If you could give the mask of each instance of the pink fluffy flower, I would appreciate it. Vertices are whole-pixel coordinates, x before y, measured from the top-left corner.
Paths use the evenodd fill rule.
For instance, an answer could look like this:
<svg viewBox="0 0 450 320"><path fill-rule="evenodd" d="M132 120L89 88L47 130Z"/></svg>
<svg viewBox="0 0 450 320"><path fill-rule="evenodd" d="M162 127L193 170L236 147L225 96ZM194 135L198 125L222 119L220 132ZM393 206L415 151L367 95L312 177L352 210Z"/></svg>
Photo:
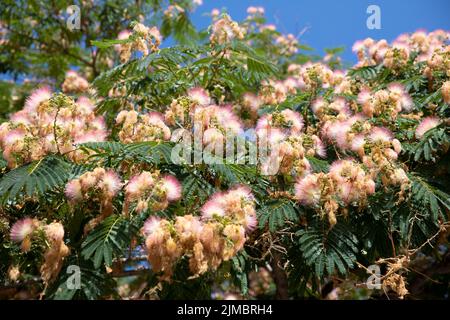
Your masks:
<svg viewBox="0 0 450 320"><path fill-rule="evenodd" d="M24 130L18 129L14 129L8 132L7 132L3 138L3 141L4 145L11 145L20 140L24 139L26 135L26 133Z"/></svg>
<svg viewBox="0 0 450 320"><path fill-rule="evenodd" d="M318 136L314 135L312 136L313 142L313 147L315 152L318 156L322 158L326 157L326 149L324 144L320 138Z"/></svg>
<svg viewBox="0 0 450 320"><path fill-rule="evenodd" d="M365 137L361 134L359 134L354 137L351 142L351 150L361 155L364 154Z"/></svg>
<svg viewBox="0 0 450 320"><path fill-rule="evenodd" d="M242 185L237 185L228 191L228 194L239 198L244 198L249 200L254 198L253 197L251 190L248 186Z"/></svg>
<svg viewBox="0 0 450 320"><path fill-rule="evenodd" d="M22 124L27 125L31 124L32 118L32 117L29 112L28 112L25 110L21 110L11 115L10 120L15 124Z"/></svg>
<svg viewBox="0 0 450 320"><path fill-rule="evenodd" d="M10 232L10 236L11 240L15 242L19 242L23 241L26 237L32 234L36 227L35 224L34 220L30 218L25 218L16 222L12 227Z"/></svg>
<svg viewBox="0 0 450 320"><path fill-rule="evenodd" d="M430 116L423 119L419 124L416 129L415 134L418 139L422 138L426 132L438 126L441 122L439 118L434 116Z"/></svg>
<svg viewBox="0 0 450 320"><path fill-rule="evenodd" d="M256 228L257 224L257 219L256 215L252 214L247 214L249 215L245 215L245 217L244 226L247 232L251 232L252 231Z"/></svg>
<svg viewBox="0 0 450 320"><path fill-rule="evenodd" d="M334 127L333 128L332 134L333 134L338 146L343 149L347 149L349 147L348 134L350 132L351 128L351 123L348 121L341 121Z"/></svg>
<svg viewBox="0 0 450 320"><path fill-rule="evenodd" d="M160 226L161 218L154 216L150 216L144 223L144 225L142 229L142 232L146 237L150 235L156 231Z"/></svg>
<svg viewBox="0 0 450 320"><path fill-rule="evenodd" d="M227 134L235 134L235 135L243 133L243 125L239 117L234 114L232 110L231 106L227 105L229 106L217 107L214 110L214 114L217 120L224 129L226 130Z"/></svg>
<svg viewBox="0 0 450 320"><path fill-rule="evenodd" d="M262 103L261 99L256 95L252 93L245 93L242 98L244 105L249 106L251 110L255 111L258 110Z"/></svg>
<svg viewBox="0 0 450 320"><path fill-rule="evenodd" d="M293 133L297 133L301 131L304 125L303 119L301 115L297 112L293 111L289 109L284 109L281 113L285 118L286 121L290 124L290 128L292 132Z"/></svg>
<svg viewBox="0 0 450 320"><path fill-rule="evenodd" d="M370 90L366 89L362 89L359 93L357 98L357 102L362 105L364 105L369 102L371 98L371 94Z"/></svg>
<svg viewBox="0 0 450 320"><path fill-rule="evenodd" d="M319 97L320 98L316 98L312 103L311 107L314 114L318 114L325 106L326 108L327 103L326 102L323 98Z"/></svg>
<svg viewBox="0 0 450 320"><path fill-rule="evenodd" d="M52 94L50 88L46 86L44 86L32 92L32 93L27 99L25 103L25 109L29 112L31 112L35 111L39 104L50 99Z"/></svg>
<svg viewBox="0 0 450 320"><path fill-rule="evenodd" d="M108 170L104 175L100 185L101 185L102 189L103 189L107 192L108 196L113 197L118 193L122 186L122 183L118 174L111 170Z"/></svg>
<svg viewBox="0 0 450 320"><path fill-rule="evenodd" d="M321 196L321 192L318 179L318 176L314 174L311 174L306 176L295 184L295 196L302 204L310 206L314 206L319 204Z"/></svg>
<svg viewBox="0 0 450 320"><path fill-rule="evenodd" d="M182 195L182 188L180 183L175 177L170 175L167 175L163 177L162 183L166 190L167 199L170 201L176 201L180 199Z"/></svg>
<svg viewBox="0 0 450 320"><path fill-rule="evenodd" d="M405 92L405 88L403 84L396 82L392 82L394 83L390 83L387 87L389 90L390 91L400 96L407 92Z"/></svg>
<svg viewBox="0 0 450 320"><path fill-rule="evenodd" d="M267 130L270 128L270 123L272 116L268 114L265 114L259 118L256 125L256 131L260 131Z"/></svg>
<svg viewBox="0 0 450 320"><path fill-rule="evenodd" d="M359 40L355 42L352 47L352 51L356 53L362 50L364 50L365 46L364 47L364 42L361 40Z"/></svg>
<svg viewBox="0 0 450 320"><path fill-rule="evenodd" d="M210 104L211 100L207 91L204 89L200 87L197 87L193 88L188 91L188 95L191 99L197 103L202 106L206 106L206 105Z"/></svg>
<svg viewBox="0 0 450 320"><path fill-rule="evenodd" d="M372 128L369 138L372 142L388 142L392 140L392 134L387 128L381 127L375 127L373 128Z"/></svg>
<svg viewBox="0 0 450 320"><path fill-rule="evenodd" d="M350 112L348 104L345 98L339 97L338 96L331 104L330 102L329 108L339 113L340 115L345 116L349 116L350 114Z"/></svg>
<svg viewBox="0 0 450 320"><path fill-rule="evenodd" d="M45 226L44 229L46 236L47 240L51 241L52 242L58 242L63 241L64 237L64 228L62 224L58 222L53 222Z"/></svg>
<svg viewBox="0 0 450 320"><path fill-rule="evenodd" d="M95 106L90 99L84 96L80 96L77 100L77 102L76 102L78 106L79 107L77 111L80 111L80 108L83 112L83 114L88 114L94 111L95 107Z"/></svg>
<svg viewBox="0 0 450 320"><path fill-rule="evenodd" d="M219 147L217 146L223 145L224 137L223 133L218 129L214 128L210 128L206 130L205 131L203 135L203 143L206 145L210 144L212 146Z"/></svg>
<svg viewBox="0 0 450 320"><path fill-rule="evenodd" d="M155 181L150 172L144 171L141 174L133 176L129 181L125 188L125 192L127 197L132 198L130 199L138 198L144 190L150 188L154 185Z"/></svg>
<svg viewBox="0 0 450 320"><path fill-rule="evenodd" d="M68 199L73 202L82 199L82 190L80 182L78 179L76 179L68 182L65 188L65 194Z"/></svg>
<svg viewBox="0 0 450 320"><path fill-rule="evenodd" d="M409 111L413 108L414 104L412 99L408 93L407 93L404 85L400 83L395 82L388 85L388 88L391 93L393 93L399 97L399 100L398 100L400 108L405 111Z"/></svg>
<svg viewBox="0 0 450 320"><path fill-rule="evenodd" d="M375 182L371 179L366 179L365 184L365 192L366 190L367 194L371 194L375 193L375 186L376 186Z"/></svg>
<svg viewBox="0 0 450 320"><path fill-rule="evenodd" d="M123 30L119 32L118 36L118 40L121 40L128 39L130 35L131 37L132 32L128 30Z"/></svg>
<svg viewBox="0 0 450 320"><path fill-rule="evenodd" d="M215 216L222 217L225 215L225 211L221 204L216 200L219 200L214 198L210 200L209 200L203 205L201 209L202 217L205 219L210 219L214 217Z"/></svg>
<svg viewBox="0 0 450 320"><path fill-rule="evenodd" d="M101 130L94 130L90 131L87 131L80 135L77 135L74 139L74 144L80 144L90 142L96 142L105 141L106 139L107 134L105 131Z"/></svg>
<svg viewBox="0 0 450 320"><path fill-rule="evenodd" d="M392 141L392 145L396 153L399 154L401 152L402 148L400 141L397 139L393 139Z"/></svg>

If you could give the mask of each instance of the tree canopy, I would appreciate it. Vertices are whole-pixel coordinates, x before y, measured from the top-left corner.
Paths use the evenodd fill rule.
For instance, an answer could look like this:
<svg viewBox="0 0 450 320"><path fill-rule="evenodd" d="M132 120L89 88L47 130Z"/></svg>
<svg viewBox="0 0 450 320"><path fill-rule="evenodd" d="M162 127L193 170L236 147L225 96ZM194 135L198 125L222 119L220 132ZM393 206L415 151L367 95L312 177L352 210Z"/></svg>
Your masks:
<svg viewBox="0 0 450 320"><path fill-rule="evenodd" d="M212 11L210 28L197 32L188 15L202 1L81 1L81 28L70 32L65 24L69 1L3 1L0 5L0 71L13 79L1 82L0 167L0 297L13 298L78 299L202 299L221 298L278 299L442 298L447 294L450 274L449 231L450 194L449 175L450 33L440 30L402 34L394 41L367 39L354 42L358 63L346 69L339 56L343 48L329 49L323 58L314 54L292 34L283 34L265 20L263 7L248 7L248 17L237 23L226 12ZM80 283L73 288L74 270L80 270ZM174 45L163 45L171 37Z"/></svg>

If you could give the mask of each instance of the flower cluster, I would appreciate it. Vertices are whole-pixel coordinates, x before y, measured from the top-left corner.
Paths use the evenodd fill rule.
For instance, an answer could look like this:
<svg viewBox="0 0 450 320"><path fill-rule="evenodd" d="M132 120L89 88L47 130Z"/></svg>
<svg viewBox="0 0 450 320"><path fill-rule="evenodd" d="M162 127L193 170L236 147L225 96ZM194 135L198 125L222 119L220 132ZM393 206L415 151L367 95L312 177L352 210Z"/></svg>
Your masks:
<svg viewBox="0 0 450 320"><path fill-rule="evenodd" d="M40 272L44 283L48 283L54 280L59 273L63 265L64 258L69 255L69 249L64 242L64 229L62 224L58 222L53 222L47 225L43 222L36 219L26 218L18 221L12 226L10 233L10 237L13 242L21 243L21 248L23 252L27 252L30 250L31 246L34 241L44 243L44 250L43 261L40 268ZM20 271L17 269L16 273Z"/></svg>
<svg viewBox="0 0 450 320"><path fill-rule="evenodd" d="M409 293L406 287L406 283L405 274L408 270L408 266L410 263L410 258L407 256L397 256L399 257L387 258L381 258L375 262L378 265L385 265L386 269L386 274L381 278L382 282L382 287L385 292L387 292L390 290L394 291L398 295L400 299L403 299L405 295Z"/></svg>
<svg viewBox="0 0 450 320"><path fill-rule="evenodd" d="M89 88L89 84L87 80L79 75L77 72L71 70L66 73L66 76L64 81L62 85L62 91L65 93L81 93L86 92Z"/></svg>
<svg viewBox="0 0 450 320"><path fill-rule="evenodd" d="M261 171L268 175L277 173L286 174L300 177L310 173L311 166L306 157L311 156L325 157L326 153L325 146L320 138L316 134L302 132L304 125L302 116L298 113L289 109L286 109L280 112L276 112L262 116L258 121L256 127L256 131L260 147L264 147L268 149L268 157L261 160ZM272 172L275 168L276 172Z"/></svg>
<svg viewBox="0 0 450 320"><path fill-rule="evenodd" d="M170 279L175 263L184 256L188 257L190 270L194 277L202 274L211 269L216 269L222 262L230 259L242 248L246 240L246 231L249 232L257 226L254 198L249 188L242 186L238 186L226 192L215 193L201 208L202 218L190 215L176 217L174 221L152 217L147 220L143 228L143 232L146 237L146 246L150 263L156 272L163 272L163 279Z"/></svg>
<svg viewBox="0 0 450 320"><path fill-rule="evenodd" d="M258 111L261 106L264 102L258 96L253 93L248 92L244 93L240 102L240 103L233 106L233 112L238 115L241 120L242 120L245 127L253 127L258 119Z"/></svg>
<svg viewBox="0 0 450 320"><path fill-rule="evenodd" d="M330 69L327 65L319 62L317 63L308 62L302 65L293 64L289 65L287 72L295 79L297 83L296 87L305 91L310 91L314 92L318 89L324 88L328 88L336 83L342 82L342 71L334 71Z"/></svg>
<svg viewBox="0 0 450 320"><path fill-rule="evenodd" d="M145 171L131 178L125 187L125 194L124 213L128 214L131 205L135 203L135 211L139 213L147 210L156 211L163 210L168 207L169 202L178 201L181 197L181 186L178 180L174 177L170 175L161 175L159 171L152 172Z"/></svg>
<svg viewBox="0 0 450 320"><path fill-rule="evenodd" d="M21 250L24 252L28 252L31 247L31 242L34 231L40 226L39 220L35 219L28 218L24 218L24 219L17 221L12 227L10 231L10 237L13 242L21 243Z"/></svg>
<svg viewBox="0 0 450 320"><path fill-rule="evenodd" d="M361 207L365 205L367 201L367 197L375 192L375 183L371 176L364 171L361 164L353 160L349 159L347 160L340 160L336 161L332 164L328 173L320 173L310 174L297 181L295 188L295 195L299 202L304 205L319 209L321 216L327 215L331 227L336 223L336 214L339 208L341 202L344 206L353 205Z"/></svg>
<svg viewBox="0 0 450 320"><path fill-rule="evenodd" d="M265 10L263 7L257 7L249 6L247 10L248 15L242 24L246 34L254 34L259 31L266 44L270 40L275 55L288 57L297 53L299 47L297 38L292 34L281 34L276 31L276 26L272 24L263 24L266 20L264 16ZM253 39L247 42L252 45L253 42L258 40Z"/></svg>
<svg viewBox="0 0 450 320"><path fill-rule="evenodd" d="M334 116L326 116L322 115L323 122L321 132L322 136L332 143L335 143L343 152L350 151L358 155L360 159L373 175L380 174L384 185L400 185L403 192L409 187L409 181L403 169L399 167L396 163L398 156L402 149L401 144L398 140L394 138L392 132L385 127L373 126L365 115L357 113L351 116L344 100L339 100L339 103L334 102L324 107L317 107L316 112L320 113L323 112L323 108L337 108L341 111Z"/></svg>
<svg viewBox="0 0 450 320"><path fill-rule="evenodd" d="M128 111L124 110L119 113L116 118L116 123L122 126L118 134L119 140L124 143L140 142L147 141L165 141L170 140L171 132L164 122L163 115L157 112L153 112L145 114L140 114L135 111Z"/></svg>
<svg viewBox="0 0 450 320"><path fill-rule="evenodd" d="M85 172L79 177L68 182L65 189L65 193L71 203L76 203L96 198L100 199L104 202L110 202L119 191L122 185L122 183L118 175L113 170L106 170L100 167L91 171Z"/></svg>
<svg viewBox="0 0 450 320"><path fill-rule="evenodd" d="M3 156L8 163L9 168L13 168L32 161L40 159L49 153L64 153L75 162L84 158L86 154L80 151L75 151L75 144L97 141L104 141L107 135L106 125L103 117L95 115L93 103L87 97L80 97L76 102L64 95L57 95L53 97L51 92L48 88L44 87L34 91L27 100L23 109L11 115L10 121L0 124L0 145L3 150Z"/></svg>
<svg viewBox="0 0 450 320"><path fill-rule="evenodd" d="M211 104L212 101L207 92L201 88L194 88L189 90L187 96L183 96L174 100L166 111L165 114L166 123L172 126L182 126L184 129L171 138L175 141L180 138L180 135L186 133L198 135L202 140L203 145L208 145L213 150L222 147L227 137L235 137L242 133L244 126L242 121L236 114L232 105L219 105Z"/></svg>
<svg viewBox="0 0 450 320"><path fill-rule="evenodd" d="M280 54L289 56L294 54L298 52L298 41L294 35L292 34L289 34L285 35L280 35L276 37L275 42L280 48Z"/></svg>
<svg viewBox="0 0 450 320"><path fill-rule="evenodd" d="M270 79L262 82L260 92L260 97L264 104L271 105L275 105L281 103L285 101L289 93L293 93L292 90L292 86L287 86L291 84L290 80L283 81L279 81L281 80L275 81ZM296 86L296 84L294 81L293 85Z"/></svg>
<svg viewBox="0 0 450 320"><path fill-rule="evenodd" d="M119 51L120 59L122 63L127 62L130 58L133 50L141 52L145 56L153 52L157 51L161 43L162 39L161 35L157 27L147 27L140 23L136 23L132 32L125 30L119 33L118 38L119 40L123 40L125 41L116 47L116 51Z"/></svg>
<svg viewBox="0 0 450 320"><path fill-rule="evenodd" d="M367 117L378 116L386 116L392 119L396 118L399 112L404 111L410 111L413 106L413 101L406 91L403 85L396 83L390 83L386 89L379 90L372 93L370 90L361 90L358 96L358 101L362 106L362 111Z"/></svg>
<svg viewBox="0 0 450 320"><path fill-rule="evenodd" d="M100 215L89 222L85 228L85 232L92 230L95 226L108 216L112 214L113 210L113 200L120 190L123 184L119 176L113 170L106 170L100 167L90 171L86 172L79 177L68 182L65 188L65 194L69 201L73 205L88 201L96 202L100 204Z"/></svg>
<svg viewBox="0 0 450 320"><path fill-rule="evenodd" d="M232 20L228 14L224 14L221 18L215 21L211 27L211 31L210 40L211 44L216 44L221 45L229 42L234 39L243 39L244 35L244 30L240 27L238 23Z"/></svg>
<svg viewBox="0 0 450 320"><path fill-rule="evenodd" d="M180 6L175 4L176 5L169 5L164 11L164 15L169 18L173 18L172 19L180 14L185 12L185 10L181 7Z"/></svg>
<svg viewBox="0 0 450 320"><path fill-rule="evenodd" d="M188 91L186 96L183 96L173 100L166 110L164 115L166 123L171 126L181 125L182 126L187 127L191 125L193 115L197 107L203 107L207 106L211 103L211 99L207 91L199 87L195 87L197 88L192 88Z"/></svg>
<svg viewBox="0 0 450 320"><path fill-rule="evenodd" d="M353 46L352 50L357 54L359 62L356 66L365 66L369 65L382 64L394 71L400 69L405 66L412 52L416 52L419 54L415 58L416 61L428 61L429 64L434 65L432 56L436 54L436 50L440 51L445 42L449 38L449 34L443 30L439 30L429 33L420 30L411 34L401 34L390 46L386 40L376 41L370 38L361 41L357 41Z"/></svg>
<svg viewBox="0 0 450 320"><path fill-rule="evenodd" d="M190 11L190 12L194 11L197 7L202 5L203 4L203 0L191 0L193 1L182 2L183 7L178 4L177 5L175 1L174 4L170 4L164 11L164 16L167 18L172 19L176 19L180 14L184 14L186 11Z"/></svg>
<svg viewBox="0 0 450 320"><path fill-rule="evenodd" d="M450 46L441 46L434 51L430 59L427 60L427 67L423 69L424 74L428 79L433 80L437 73L442 73L448 77L450 76Z"/></svg>
<svg viewBox="0 0 450 320"><path fill-rule="evenodd" d="M265 12L265 9L262 7L255 7L251 6L246 9L248 10L246 10L249 15L249 17L247 19L253 18L255 16L263 16Z"/></svg>

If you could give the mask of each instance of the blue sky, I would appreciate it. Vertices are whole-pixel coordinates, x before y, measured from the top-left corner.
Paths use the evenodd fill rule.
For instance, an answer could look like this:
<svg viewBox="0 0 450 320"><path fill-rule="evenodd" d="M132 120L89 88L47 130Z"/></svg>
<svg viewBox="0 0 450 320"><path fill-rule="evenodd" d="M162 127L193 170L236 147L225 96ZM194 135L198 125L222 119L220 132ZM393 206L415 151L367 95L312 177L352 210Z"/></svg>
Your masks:
<svg viewBox="0 0 450 320"><path fill-rule="evenodd" d="M273 23L277 25L279 31L296 35L306 28L306 32L300 37L300 41L316 49L316 53L322 53L324 48L345 46L346 50L342 57L347 61L355 61L356 59L350 50L355 40L371 37L375 39L386 39L390 41L396 38L401 33L414 31L421 28L431 31L437 29L450 30L450 0L314 0L310 1L302 0L203 0L203 5L198 8L192 17L196 27L203 28L208 26L211 18L202 14L210 11L214 8L227 8L228 13L236 20L242 20L247 16L246 11L247 6L263 6L266 10L266 17L269 23ZM381 10L381 30L369 30L366 26L366 21L369 16L366 12L368 5L378 5Z"/></svg>

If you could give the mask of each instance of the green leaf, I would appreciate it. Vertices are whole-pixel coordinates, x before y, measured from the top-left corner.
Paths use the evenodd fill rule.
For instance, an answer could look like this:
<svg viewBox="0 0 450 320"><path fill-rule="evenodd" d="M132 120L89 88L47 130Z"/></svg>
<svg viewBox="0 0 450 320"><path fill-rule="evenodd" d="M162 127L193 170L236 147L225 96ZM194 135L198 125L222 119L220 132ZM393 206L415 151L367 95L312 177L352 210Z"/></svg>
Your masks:
<svg viewBox="0 0 450 320"><path fill-rule="evenodd" d="M280 229L284 227L287 221L294 222L298 221L298 214L292 202L288 200L279 200L272 202L265 203L258 211L259 228L263 229L267 223L270 231L273 232Z"/></svg>
<svg viewBox="0 0 450 320"><path fill-rule="evenodd" d="M82 244L82 249L81 254L85 260L92 259L94 267L98 269L103 263L109 267L112 263L114 254L121 255L128 247L130 243L132 235L138 231L136 226L130 221L121 216L113 215L107 218L92 231L88 235Z"/></svg>
<svg viewBox="0 0 450 320"><path fill-rule="evenodd" d="M53 156L49 156L42 159L12 170L4 175L0 181L0 191L2 203L14 199L19 196L28 195L28 196L37 195L44 195L46 192L65 185L72 173L73 169L78 168L78 167L71 164L58 157Z"/></svg>
<svg viewBox="0 0 450 320"><path fill-rule="evenodd" d="M314 267L316 276L322 277L325 270L328 275L334 274L336 267L340 274L345 274L348 269L353 267L356 259L358 240L345 225L337 223L330 231L322 230L320 225L312 226L310 229L298 231L300 249L305 260L308 265Z"/></svg>
<svg viewBox="0 0 450 320"><path fill-rule="evenodd" d="M81 260L74 256L70 256L55 283L51 285L46 293L46 298L57 300L63 300L82 299L93 300L103 298L107 296L114 295L113 288L117 285L111 277L104 273L104 270L95 269L90 261ZM72 283L74 274L65 272L65 271L69 265L78 267L80 272L80 287L76 288L68 287L68 283Z"/></svg>
<svg viewBox="0 0 450 320"><path fill-rule="evenodd" d="M328 172L330 164L325 160L323 160L316 158L308 156L306 156L306 157L310 164L314 172Z"/></svg>
<svg viewBox="0 0 450 320"><path fill-rule="evenodd" d="M122 161L131 159L135 161L153 164L159 164L163 162L172 164L171 155L173 143L169 142L153 142L153 141L125 144L118 142L108 141L106 142L92 142L84 143L79 145L80 148L89 151L95 151L90 155L90 159L94 161L94 162L103 161L105 166L116 167L120 165Z"/></svg>
<svg viewBox="0 0 450 320"><path fill-rule="evenodd" d="M421 207L427 208L432 215L433 221L437 222L438 216L446 220L446 216L444 212L443 208L450 210L450 195L442 191L428 183L426 179L422 177L417 173L412 172L407 175L411 181L411 196L414 202L416 203Z"/></svg>
<svg viewBox="0 0 450 320"><path fill-rule="evenodd" d="M413 156L414 161L419 162L422 158L426 161L436 161L436 157L440 154L438 150L442 150L444 145L448 144L450 140L450 136L447 134L446 129L440 126L435 127L435 128L428 130L420 140L414 143L405 143L404 146L405 152L411 156Z"/></svg>
<svg viewBox="0 0 450 320"><path fill-rule="evenodd" d="M91 45L94 46L95 46L100 49L108 48L118 44L123 44L127 43L132 42L133 39L130 36L130 38L118 40L119 39L108 40L94 41L96 40L91 41Z"/></svg>
<svg viewBox="0 0 450 320"><path fill-rule="evenodd" d="M371 80L377 77L377 75L380 69L380 65L376 65L378 66L365 66L354 69L349 70L348 75L353 78L359 78L365 80Z"/></svg>
<svg viewBox="0 0 450 320"><path fill-rule="evenodd" d="M245 251L241 253L240 253L232 258L232 271L236 279L241 290L242 295L246 296L248 293L248 280L246 270L246 259L244 259L248 256L246 255Z"/></svg>

